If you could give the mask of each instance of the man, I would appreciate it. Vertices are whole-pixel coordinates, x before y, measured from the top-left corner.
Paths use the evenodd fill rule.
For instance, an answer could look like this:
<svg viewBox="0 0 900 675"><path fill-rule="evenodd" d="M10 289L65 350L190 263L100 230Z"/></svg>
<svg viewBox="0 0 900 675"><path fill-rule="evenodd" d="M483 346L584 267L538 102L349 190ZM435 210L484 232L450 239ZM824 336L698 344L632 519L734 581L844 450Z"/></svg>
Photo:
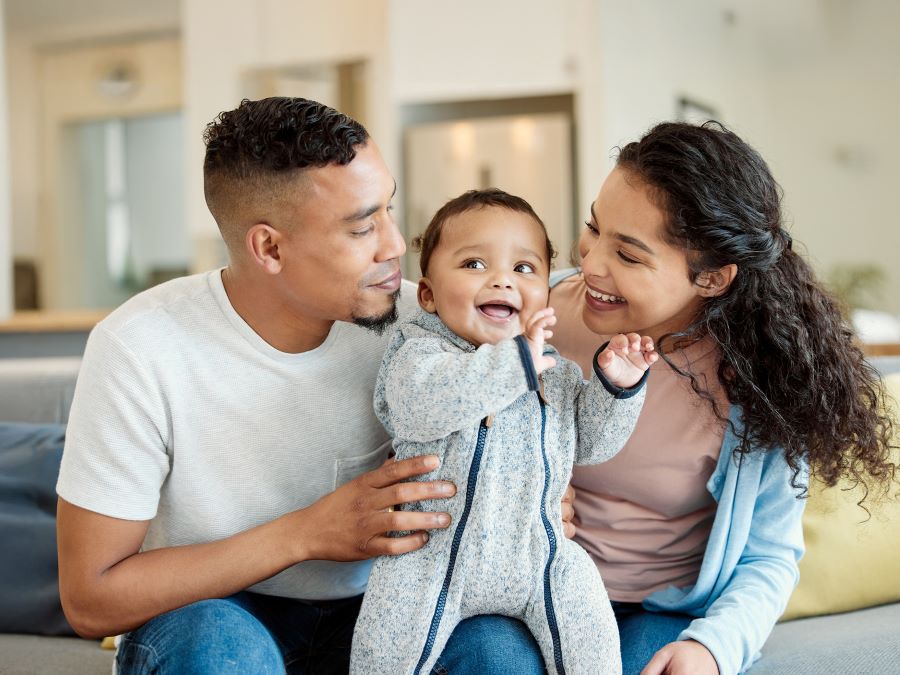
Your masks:
<svg viewBox="0 0 900 675"><path fill-rule="evenodd" d="M396 186L374 142L359 123L323 105L302 99L276 98L243 103L207 127L204 172L206 200L230 252L226 269L180 279L142 293L115 311L92 332L77 385L58 486L60 589L66 616L81 635L95 637L126 632L117 657L120 672L340 672L346 670L353 627L372 556L403 553L426 545L428 529L448 527L449 515L388 510L394 504L453 496L456 487L443 482L403 482L436 468L436 457L385 463L390 441L371 411L374 380L385 344L384 328L396 318L401 284L399 260L406 247L390 212ZM501 617L478 617L459 626L438 663L449 672L534 672L543 668L535 643L521 624ZM399 300L403 306L414 302L414 289ZM404 537L387 537L391 531L412 531Z"/></svg>

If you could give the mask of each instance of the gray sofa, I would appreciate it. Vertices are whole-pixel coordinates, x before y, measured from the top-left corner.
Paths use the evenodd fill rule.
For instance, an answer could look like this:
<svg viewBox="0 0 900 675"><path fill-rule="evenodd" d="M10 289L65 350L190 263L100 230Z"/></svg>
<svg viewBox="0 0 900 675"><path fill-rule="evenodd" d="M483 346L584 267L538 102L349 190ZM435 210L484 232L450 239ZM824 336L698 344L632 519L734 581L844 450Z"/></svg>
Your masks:
<svg viewBox="0 0 900 675"><path fill-rule="evenodd" d="M809 618L779 624L763 650L763 657L751 670L752 675L772 675L900 673L900 602L844 614ZM35 359L0 359L0 420L39 423L66 422L78 366L78 358ZM100 649L98 642L72 637L53 637L41 635L0 634L0 675L32 674L53 675L105 675L111 672L112 652ZM873 361L884 373L900 371L900 358L886 358Z"/></svg>

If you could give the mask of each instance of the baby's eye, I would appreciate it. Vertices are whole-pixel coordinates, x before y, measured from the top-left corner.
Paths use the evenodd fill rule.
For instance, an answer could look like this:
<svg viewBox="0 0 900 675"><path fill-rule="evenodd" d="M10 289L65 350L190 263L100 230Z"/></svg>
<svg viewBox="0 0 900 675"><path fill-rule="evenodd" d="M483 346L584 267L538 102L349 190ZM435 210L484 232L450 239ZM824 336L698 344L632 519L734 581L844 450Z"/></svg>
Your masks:
<svg viewBox="0 0 900 675"><path fill-rule="evenodd" d="M465 262L463 266L464 268L473 269L479 270L486 269L485 265L482 261L478 260L470 260Z"/></svg>
<svg viewBox="0 0 900 675"><path fill-rule="evenodd" d="M518 273L522 273L526 274L536 272L533 266L527 263L520 263L515 266L514 271Z"/></svg>

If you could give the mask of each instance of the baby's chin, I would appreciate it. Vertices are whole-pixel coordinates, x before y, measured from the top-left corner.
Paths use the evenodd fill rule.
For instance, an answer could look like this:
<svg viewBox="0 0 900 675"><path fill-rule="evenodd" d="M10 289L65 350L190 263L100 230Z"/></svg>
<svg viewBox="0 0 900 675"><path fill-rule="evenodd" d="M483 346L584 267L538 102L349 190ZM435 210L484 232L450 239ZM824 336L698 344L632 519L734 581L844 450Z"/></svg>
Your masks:
<svg viewBox="0 0 900 675"><path fill-rule="evenodd" d="M461 334L465 339L477 347L483 344L490 344L494 345L505 340L514 338L522 332L521 326L517 320L512 320L508 326L488 326L471 332L467 335Z"/></svg>

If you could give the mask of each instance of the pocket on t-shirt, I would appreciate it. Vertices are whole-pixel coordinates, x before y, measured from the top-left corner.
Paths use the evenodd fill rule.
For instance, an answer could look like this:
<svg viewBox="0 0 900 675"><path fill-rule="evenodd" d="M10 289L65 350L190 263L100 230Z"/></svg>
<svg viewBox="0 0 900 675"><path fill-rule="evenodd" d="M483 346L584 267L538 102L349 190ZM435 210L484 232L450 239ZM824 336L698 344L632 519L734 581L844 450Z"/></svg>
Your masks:
<svg viewBox="0 0 900 675"><path fill-rule="evenodd" d="M335 459L335 489L340 486L367 472L380 466L387 458L392 446L392 440L389 439L375 450L360 456L341 458Z"/></svg>

